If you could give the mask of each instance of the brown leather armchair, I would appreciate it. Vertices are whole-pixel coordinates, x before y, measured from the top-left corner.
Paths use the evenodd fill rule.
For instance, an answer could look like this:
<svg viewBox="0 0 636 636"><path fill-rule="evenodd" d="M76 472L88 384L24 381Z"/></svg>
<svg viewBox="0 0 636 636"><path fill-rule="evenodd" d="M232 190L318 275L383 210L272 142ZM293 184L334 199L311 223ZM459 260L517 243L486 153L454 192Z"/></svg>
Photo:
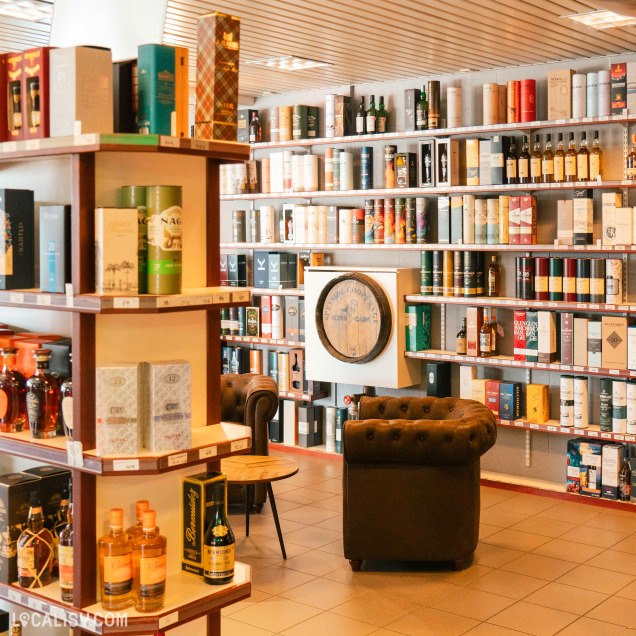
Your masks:
<svg viewBox="0 0 636 636"><path fill-rule="evenodd" d="M276 383L271 377L257 374L223 374L221 378L221 421L237 423L250 427L252 432L252 446L251 453L258 455L268 455L268 423L274 416L278 407L278 388ZM257 484L251 489L253 494L252 501L259 512L267 497L265 485ZM228 490L228 503L244 503L244 491L242 487L237 485L232 485Z"/></svg>
<svg viewBox="0 0 636 636"><path fill-rule="evenodd" d="M467 566L478 542L480 506L480 456L493 446L497 436L495 419L491 411L479 402L453 398L363 397L360 404L359 420L345 422L343 456L344 553L354 571L358 571L363 560L380 561L451 561L458 570Z"/></svg>

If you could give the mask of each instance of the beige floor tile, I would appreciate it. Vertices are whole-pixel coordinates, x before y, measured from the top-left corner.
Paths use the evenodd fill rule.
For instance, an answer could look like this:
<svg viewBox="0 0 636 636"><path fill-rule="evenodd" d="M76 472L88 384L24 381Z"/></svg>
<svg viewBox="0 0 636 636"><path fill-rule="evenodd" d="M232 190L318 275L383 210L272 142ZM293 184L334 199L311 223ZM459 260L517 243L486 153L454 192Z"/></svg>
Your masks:
<svg viewBox="0 0 636 636"><path fill-rule="evenodd" d="M636 581L632 581L632 582L625 586L620 588L615 594L616 596L636 601ZM611 573L615 577L622 576L626 576L615 572Z"/></svg>
<svg viewBox="0 0 636 636"><path fill-rule="evenodd" d="M510 527L510 529L537 534L553 538L555 538L577 527L578 526L574 523L550 519L543 517L533 516Z"/></svg>
<svg viewBox="0 0 636 636"><path fill-rule="evenodd" d="M522 556L501 566L501 569L547 580L554 580L576 567L576 563L530 553Z"/></svg>
<svg viewBox="0 0 636 636"><path fill-rule="evenodd" d="M307 636L330 635L335 636L339 634L350 636L365 636L375 631L377 626L343 616L330 612L324 612L289 629L282 632L282 636Z"/></svg>
<svg viewBox="0 0 636 636"><path fill-rule="evenodd" d="M253 572L257 571L266 567L273 565L278 562L278 559L272 558L250 557L240 553L237 549L235 553L237 560L251 567Z"/></svg>
<svg viewBox="0 0 636 636"><path fill-rule="evenodd" d="M636 556L625 552L621 552L614 550L607 550L589 559L589 561L585 564L630 575L636 572Z"/></svg>
<svg viewBox="0 0 636 636"><path fill-rule="evenodd" d="M522 632L499 626L488 623L481 623L476 627L466 632L466 636L519 636L523 634L527 634L527 632Z"/></svg>
<svg viewBox="0 0 636 636"><path fill-rule="evenodd" d="M290 569L284 568L275 565L263 569L253 573L252 578L252 588L258 590L275 595L313 580L315 577L309 574Z"/></svg>
<svg viewBox="0 0 636 636"><path fill-rule="evenodd" d="M343 498L341 494L335 495L330 494L329 498L327 498L314 502L314 507L320 508L342 514L343 512Z"/></svg>
<svg viewBox="0 0 636 636"><path fill-rule="evenodd" d="M326 544L319 549L324 552L328 552L331 554L339 555L340 557L344 558L344 550L343 543L342 539L338 539L332 543Z"/></svg>
<svg viewBox="0 0 636 636"><path fill-rule="evenodd" d="M288 559L279 563L280 567L288 568L317 576L322 576L328 573L341 568L346 562L344 557L316 550L311 551Z"/></svg>
<svg viewBox="0 0 636 636"><path fill-rule="evenodd" d="M558 505L537 513L537 516L568 522L580 523L584 523L601 515L600 509L590 504L579 504L566 501L561 501Z"/></svg>
<svg viewBox="0 0 636 636"><path fill-rule="evenodd" d="M623 552L627 552L631 554L636 554L636 534L631 536L627 536L626 538L612 546L612 550L617 550Z"/></svg>
<svg viewBox="0 0 636 636"><path fill-rule="evenodd" d="M294 543L311 548L319 548L324 545L331 543L342 537L341 533L314 526L310 526L285 535L284 536L285 543Z"/></svg>
<svg viewBox="0 0 636 636"><path fill-rule="evenodd" d="M473 563L471 566L461 571L445 571L432 573L431 576L435 579L458 585L467 585L480 577L493 571L493 568L483 565Z"/></svg>
<svg viewBox="0 0 636 636"><path fill-rule="evenodd" d="M546 580L503 570L493 570L493 571L480 577L468 584L468 587L518 600L522 599L546 585Z"/></svg>
<svg viewBox="0 0 636 636"><path fill-rule="evenodd" d="M319 474L307 472L300 470L297 474L283 481L288 486L302 487L321 482L325 480L325 477Z"/></svg>
<svg viewBox="0 0 636 636"><path fill-rule="evenodd" d="M277 634L320 613L318 609L290 600L275 596L271 598L244 609L232 615L232 619L270 631Z"/></svg>
<svg viewBox="0 0 636 636"><path fill-rule="evenodd" d="M279 495L275 495L277 501L287 501L300 504L312 504L315 502L332 497L333 495L327 492L316 490L312 490L308 487L298 488Z"/></svg>
<svg viewBox="0 0 636 636"><path fill-rule="evenodd" d="M323 528L342 533L343 531L343 516L344 515L340 514L314 524L316 527Z"/></svg>
<svg viewBox="0 0 636 636"><path fill-rule="evenodd" d="M298 503L293 501L283 499L281 494L280 498L276 492L275 494L275 498L277 510L278 514L301 507L302 503ZM269 499L264 505L261 515L273 516L271 505ZM296 490L301 490L299 489L293 489Z"/></svg>
<svg viewBox="0 0 636 636"><path fill-rule="evenodd" d="M613 596L595 608L587 614L588 618L599 620L629 628L630 630L636 629L636 601L621 598Z"/></svg>
<svg viewBox="0 0 636 636"><path fill-rule="evenodd" d="M343 467L342 461L328 460L322 460L320 466L309 469L309 472L319 474L325 478L338 478L342 479Z"/></svg>
<svg viewBox="0 0 636 636"><path fill-rule="evenodd" d="M433 608L453 613L480 621L486 620L514 603L513 599L467 587L453 586L454 589L450 590L439 598L430 601L426 601L426 605Z"/></svg>
<svg viewBox="0 0 636 636"><path fill-rule="evenodd" d="M384 627L389 623L400 617L405 615L412 611L417 607L414 603L410 603L397 599L389 597L373 591L368 591L338 606L334 607L331 611L337 614L353 619L367 622L380 627Z"/></svg>
<svg viewBox="0 0 636 636"><path fill-rule="evenodd" d="M394 574L374 577L368 572L369 576L362 580L364 585L371 590L399 600L420 605L427 605L459 587L435 578L429 573L423 573L410 575L400 574Z"/></svg>
<svg viewBox="0 0 636 636"><path fill-rule="evenodd" d="M627 634L633 635L633 632L624 627L592 619L586 617L582 617L572 623L559 633L559 636L627 636Z"/></svg>
<svg viewBox="0 0 636 636"><path fill-rule="evenodd" d="M328 480L310 485L308 488L312 490L316 490L327 493L337 494L341 494L343 490L342 479L328 479Z"/></svg>
<svg viewBox="0 0 636 636"><path fill-rule="evenodd" d="M603 513L593 518L586 522L589 526L620 532L631 533L636 532L636 519L632 518L626 518L621 515Z"/></svg>
<svg viewBox="0 0 636 636"><path fill-rule="evenodd" d="M490 525L498 526L503 528L512 526L528 518L528 514L517 512L513 512L492 507L480 511L480 522Z"/></svg>
<svg viewBox="0 0 636 636"><path fill-rule="evenodd" d="M311 551L311 548L288 542L284 534L283 537L287 559L292 558ZM271 551L271 554L276 555L276 563L279 563L283 558L278 536L262 541L263 548Z"/></svg>
<svg viewBox="0 0 636 636"><path fill-rule="evenodd" d="M526 602L563 611L567 611L581 615L585 614L608 598L608 595L571 586L556 582L552 582L525 598Z"/></svg>
<svg viewBox="0 0 636 636"><path fill-rule="evenodd" d="M360 576L361 572L354 573L348 564L344 567L327 574L321 578L337 582L364 590L370 589L365 585L365 581Z"/></svg>
<svg viewBox="0 0 636 636"><path fill-rule="evenodd" d="M624 591L636 577L629 575L584 564L576 567L559 578L557 582L579 588L606 594L614 594L620 591Z"/></svg>
<svg viewBox="0 0 636 636"><path fill-rule="evenodd" d="M387 628L395 633L404 634L410 636L454 636L465 633L469 629L479 623L475 620L430 608L420 608L390 623Z"/></svg>
<svg viewBox="0 0 636 636"><path fill-rule="evenodd" d="M277 498L279 494L280 494L294 490L300 487L299 485L292 484L287 480L285 481L278 481L272 482L272 485L275 497Z"/></svg>
<svg viewBox="0 0 636 636"><path fill-rule="evenodd" d="M611 530L592 527L587 525L582 525L564 534L559 538L567 541L571 541L577 543L582 543L603 548L610 548L627 537L625 533L616 532Z"/></svg>
<svg viewBox="0 0 636 636"><path fill-rule="evenodd" d="M601 553L604 549L594 546L577 543L573 543L560 539L555 539L540 546L533 551L536 554L579 563L583 563Z"/></svg>
<svg viewBox="0 0 636 636"><path fill-rule="evenodd" d="M340 583L323 578L318 578L305 584L296 587L281 593L280 596L321 609L326 611L349 600L366 592L366 589L361 586L353 586Z"/></svg>
<svg viewBox="0 0 636 636"><path fill-rule="evenodd" d="M521 556L523 552L502 547L496 545L479 542L478 546L475 552L473 563L497 568Z"/></svg>
<svg viewBox="0 0 636 636"><path fill-rule="evenodd" d="M575 614L568 613L520 601L504 610L487 621L503 627L526 632L535 636L552 636L579 617Z"/></svg>
<svg viewBox="0 0 636 636"><path fill-rule="evenodd" d="M224 636L269 636L275 632L267 630L235 620L229 617L222 617L221 626L222 624L222 632Z"/></svg>
<svg viewBox="0 0 636 636"><path fill-rule="evenodd" d="M270 598L272 595L252 588L250 597L244 600L226 607L222 609L222 615L230 615L240 610Z"/></svg>
<svg viewBox="0 0 636 636"><path fill-rule="evenodd" d="M501 527L482 523L480 524L479 535L480 539L482 539L498 532L501 531Z"/></svg>
<svg viewBox="0 0 636 636"><path fill-rule="evenodd" d="M312 525L319 522L336 516L338 513L333 511L312 506L304 506L285 512L279 515L281 522L281 527L284 520L300 523L307 525Z"/></svg>
<svg viewBox="0 0 636 636"><path fill-rule="evenodd" d="M247 559L257 559L262 562L267 560L272 561L269 566L279 561L282 557L279 543L277 538L267 538L261 535L252 535L248 538L243 535L236 535L236 559L247 562ZM302 550L298 550L298 553L306 552L310 548L305 548ZM296 552L293 556L297 555Z"/></svg>
<svg viewBox="0 0 636 636"><path fill-rule="evenodd" d="M482 540L482 543L492 544L511 549L518 550L525 552L532 550L550 541L549 537L544 536L527 532L523 532L506 528L497 533L489 536Z"/></svg>
<svg viewBox="0 0 636 636"><path fill-rule="evenodd" d="M480 494L480 505L482 509L495 505L510 498L516 494L512 491L509 491L497 489L482 488Z"/></svg>
<svg viewBox="0 0 636 636"><path fill-rule="evenodd" d="M533 515L560 504L560 500L547 497L523 494L519 494L495 505L493 508L506 511L516 512L527 515Z"/></svg>

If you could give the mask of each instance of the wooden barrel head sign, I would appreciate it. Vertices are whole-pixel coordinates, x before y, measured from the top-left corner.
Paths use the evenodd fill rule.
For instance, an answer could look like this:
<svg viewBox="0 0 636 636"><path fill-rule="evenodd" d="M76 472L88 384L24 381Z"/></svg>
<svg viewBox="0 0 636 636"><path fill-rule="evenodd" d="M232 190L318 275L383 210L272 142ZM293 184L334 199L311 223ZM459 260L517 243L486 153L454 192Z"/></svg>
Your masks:
<svg viewBox="0 0 636 636"><path fill-rule="evenodd" d="M390 340L392 328L391 306L389 300L379 284L366 275L358 273L347 273L332 280L324 286L316 306L316 326L319 337L323 345L332 356L341 361L359 364L367 363L379 356Z"/></svg>

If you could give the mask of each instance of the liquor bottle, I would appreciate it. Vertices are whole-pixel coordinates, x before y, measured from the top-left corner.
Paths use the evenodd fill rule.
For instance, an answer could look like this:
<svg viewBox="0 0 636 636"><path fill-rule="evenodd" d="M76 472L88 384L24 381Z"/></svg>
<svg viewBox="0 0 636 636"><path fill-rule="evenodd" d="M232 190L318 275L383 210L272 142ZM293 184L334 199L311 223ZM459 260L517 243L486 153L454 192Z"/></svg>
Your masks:
<svg viewBox="0 0 636 636"><path fill-rule="evenodd" d="M506 184L515 184L518 182L517 169L517 164L516 147L515 142L513 137L510 142L509 151L506 157Z"/></svg>
<svg viewBox="0 0 636 636"><path fill-rule="evenodd" d="M51 353L50 349L37 349L34 354L36 361L36 373L26 381L26 399L28 419L32 437L38 439L55 438L59 411L59 382L48 370Z"/></svg>
<svg viewBox="0 0 636 636"><path fill-rule="evenodd" d="M432 164L430 146L424 144L423 149L424 154L423 161L423 168L422 172L423 182L426 185L433 185Z"/></svg>
<svg viewBox="0 0 636 636"><path fill-rule="evenodd" d="M206 531L204 539L203 567L204 571L204 581L209 584L218 585L229 583L234 578L235 544L234 535L228 521L225 508L226 490L226 482L216 482L214 486L213 494L214 500L214 507L212 513L212 520Z"/></svg>
<svg viewBox="0 0 636 636"><path fill-rule="evenodd" d="M442 148L440 156L440 170L441 182L448 183L448 167L447 146L448 145L444 144L440 147Z"/></svg>
<svg viewBox="0 0 636 636"><path fill-rule="evenodd" d="M165 605L166 579L167 542L166 537L158 534L156 527L156 511L148 510L143 513L142 533L134 538L132 546L133 580L133 604L136 610L142 612L152 612L160 610Z"/></svg>
<svg viewBox="0 0 636 636"><path fill-rule="evenodd" d="M31 79L29 86L29 94L31 102L31 116L30 127L37 127L41 125L40 93L40 87L39 78L36 76Z"/></svg>
<svg viewBox="0 0 636 636"><path fill-rule="evenodd" d="M456 339L456 355L467 355L467 320L464 316L462 319L462 325L460 330L457 334Z"/></svg>
<svg viewBox="0 0 636 636"><path fill-rule="evenodd" d="M563 140L563 133L558 133L557 149L554 154L554 182L561 182L565 181L565 156Z"/></svg>
<svg viewBox="0 0 636 636"><path fill-rule="evenodd" d="M262 136L262 129L256 112L252 113L252 117L249 128L249 143L260 143Z"/></svg>
<svg viewBox="0 0 636 636"><path fill-rule="evenodd" d="M22 628L22 623L18 621L15 621L11 623L11 629L10 636L22 636L23 633Z"/></svg>
<svg viewBox="0 0 636 636"><path fill-rule="evenodd" d="M501 270L499 265L497 263L497 257L493 254L491 257L491 261L488 267L487 278L487 293L488 297L498 297L500 292L500 274Z"/></svg>
<svg viewBox="0 0 636 636"><path fill-rule="evenodd" d="M602 152L599 145L599 132L594 130L594 137L592 149L590 150L589 157L589 180L596 181L598 176L601 174Z"/></svg>
<svg viewBox="0 0 636 636"><path fill-rule="evenodd" d="M531 183L542 183L542 155L540 145L540 138L538 134L534 138L534 142L533 151L530 160L530 173Z"/></svg>
<svg viewBox="0 0 636 636"><path fill-rule="evenodd" d="M366 115L366 130L367 134L374 134L377 132L376 127L376 119L377 113L375 105L375 96L371 94L370 99L370 105Z"/></svg>
<svg viewBox="0 0 636 636"><path fill-rule="evenodd" d="M632 134L632 148L630 153L627 157L626 162L626 178L630 180L636 179L636 134Z"/></svg>
<svg viewBox="0 0 636 636"><path fill-rule="evenodd" d="M518 183L522 184L526 184L530 182L530 158L528 142L528 138L525 134L523 137L522 148L518 158Z"/></svg>
<svg viewBox="0 0 636 636"><path fill-rule="evenodd" d="M100 565L100 587L101 603L104 610L111 611L119 610L129 606L132 601L132 543L130 537L123 530L123 508L111 509L109 514L110 532L99 539L98 546Z"/></svg>
<svg viewBox="0 0 636 636"><path fill-rule="evenodd" d="M13 433L22 431L27 418L26 399L26 382L24 377L16 368L17 347L4 347L0 351L3 361L3 366L0 375L0 408L0 431L4 433Z"/></svg>
<svg viewBox="0 0 636 636"><path fill-rule="evenodd" d="M585 181L589 179L589 153L587 143L586 132L581 132L581 146L577 154L577 179L580 181Z"/></svg>
<svg viewBox="0 0 636 636"><path fill-rule="evenodd" d="M364 97L362 97L360 103L358 111L356 115L356 133L359 135L366 134L366 120L367 112L365 108L365 104Z"/></svg>
<svg viewBox="0 0 636 636"><path fill-rule="evenodd" d="M542 180L546 183L552 183L554 180L554 156L552 150L551 135L547 133L545 145L541 161Z"/></svg>
<svg viewBox="0 0 636 636"><path fill-rule="evenodd" d="M631 479L631 473L627 449L626 447L622 457L619 472L619 500L624 501L630 501L631 485L630 483Z"/></svg>
<svg viewBox="0 0 636 636"><path fill-rule="evenodd" d="M565 182L572 182L577 181L577 152L575 148L574 133L570 131L569 136L569 144L568 149L565 154Z"/></svg>
<svg viewBox="0 0 636 636"><path fill-rule="evenodd" d="M490 320L489 327L491 331L491 356L499 356L499 334L498 329L499 329L496 318L496 311L494 307L490 309Z"/></svg>
<svg viewBox="0 0 636 636"><path fill-rule="evenodd" d="M59 535L62 530L67 524L68 512L70 504L70 499L69 484L65 484L62 488L60 495L60 506L52 525L51 531L53 539L53 565L52 572L53 576L59 576Z"/></svg>
<svg viewBox="0 0 636 636"><path fill-rule="evenodd" d="M35 491L30 493L28 521L27 526L20 536L17 543L17 557L18 583L20 587L33 589L43 587L50 583L53 557L53 539L50 532L44 526L44 517L39 494Z"/></svg>
<svg viewBox="0 0 636 636"><path fill-rule="evenodd" d="M63 382L60 388L60 407L64 433L67 440L72 440L73 436L73 404L72 381L72 375ZM72 353L69 353L70 364L72 368Z"/></svg>
<svg viewBox="0 0 636 636"><path fill-rule="evenodd" d="M428 126L428 102L426 98L426 87L423 86L420 99L416 105L416 130L426 130Z"/></svg>
<svg viewBox="0 0 636 636"><path fill-rule="evenodd" d="M15 83L12 83L11 92L12 90L12 116L13 130L20 130L22 127L22 120L21 97L21 87L19 82Z"/></svg>
<svg viewBox="0 0 636 636"><path fill-rule="evenodd" d="M492 354L491 349L491 343L492 335L490 325L489 326L488 308L484 307L483 310L483 318L482 325L479 336L480 356L483 357L491 357Z"/></svg>
<svg viewBox="0 0 636 636"><path fill-rule="evenodd" d="M377 124L376 128L378 133L383 133L388 132L387 124L388 118L388 113L385 107L384 98L383 96L380 96L379 107L377 114Z"/></svg>
<svg viewBox="0 0 636 636"><path fill-rule="evenodd" d="M73 543L73 523L72 482L69 480L69 498L65 523L59 530L58 543L59 585L60 583L62 602L73 602L73 574L74 570Z"/></svg>
<svg viewBox="0 0 636 636"><path fill-rule="evenodd" d="M136 508L136 525L129 527L125 532L133 538L142 534L143 513L149 510L150 506L149 501L145 500L141 500L136 502L135 506ZM158 527L156 532L159 532Z"/></svg>

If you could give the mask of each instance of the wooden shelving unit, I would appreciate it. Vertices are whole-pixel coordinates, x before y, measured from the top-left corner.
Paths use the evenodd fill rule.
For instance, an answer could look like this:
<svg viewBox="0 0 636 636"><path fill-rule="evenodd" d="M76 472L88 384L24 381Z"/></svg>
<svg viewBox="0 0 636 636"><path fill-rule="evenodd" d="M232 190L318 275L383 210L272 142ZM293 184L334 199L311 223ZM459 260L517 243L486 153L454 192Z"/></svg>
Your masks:
<svg viewBox="0 0 636 636"><path fill-rule="evenodd" d="M234 343L257 344L268 345L278 347L282 347L305 348L305 342L295 341L283 339L271 339L258 337L242 336L222 335L220 340Z"/></svg>

